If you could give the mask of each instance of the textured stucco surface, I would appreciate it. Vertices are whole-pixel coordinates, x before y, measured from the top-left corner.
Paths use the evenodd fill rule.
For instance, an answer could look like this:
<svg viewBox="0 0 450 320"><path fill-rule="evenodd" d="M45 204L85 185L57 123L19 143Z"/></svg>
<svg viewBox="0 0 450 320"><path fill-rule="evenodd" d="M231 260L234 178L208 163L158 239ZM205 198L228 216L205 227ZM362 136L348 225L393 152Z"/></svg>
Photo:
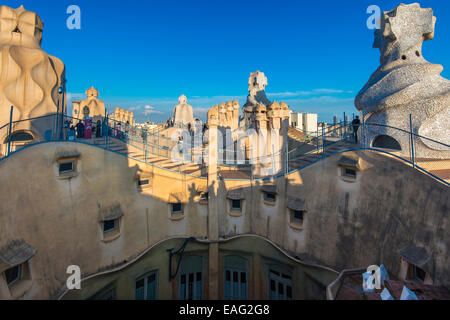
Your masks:
<svg viewBox="0 0 450 320"><path fill-rule="evenodd" d="M450 81L440 76L444 66L426 61L422 55L422 41L433 40L436 21L431 8L420 8L419 3L408 5L401 4L393 10L384 12L381 18L381 28L375 32L374 48L379 48L381 56L379 68L374 72L369 80L356 97L355 104L357 108L363 115L366 122L386 125L410 132L410 122L409 115L412 114L412 128L414 133L424 137L414 137L415 151L417 157L426 158L450 158L450 89ZM409 153L411 136L399 130L380 126L370 126L366 131L367 143L371 144L378 135L389 135L398 141L405 156ZM447 145L438 144L424 138L429 138L443 143Z"/></svg>
<svg viewBox="0 0 450 320"><path fill-rule="evenodd" d="M336 155L288 176L271 181L217 181L217 227L210 226L213 220L208 217L208 206L200 202L197 190L207 185L207 179L193 178L146 165L119 155L90 146L76 143L47 143L25 149L0 163L0 172L5 182L0 187L0 248L13 239L22 239L38 250L31 262L34 282L24 298L50 298L61 292L67 277L66 272L67 265L76 264L82 268L84 277L122 265L162 240L174 237L194 237L207 240L211 229L218 228L219 240L249 234L258 235L271 241L292 256L306 262L317 263L339 270L384 263L393 274L400 271L400 257L398 251L411 244L425 248L431 255L434 267L430 272L435 283L449 286L448 267L449 228L448 215L450 205L449 188L399 161L373 152L358 152L352 155L360 158L360 170L354 183L341 178L338 163L342 155ZM119 205L123 213L120 237L110 242L103 242L99 218L104 209ZM70 179L58 179L56 163L58 155L80 154L77 165L78 174ZM307 211L302 228L293 228L286 202L292 197L305 200ZM182 219L171 219L169 201L170 194L185 193L186 202ZM243 188L243 211L239 214L230 211L230 201L226 199L228 191L236 188ZM264 202L262 188L268 184L276 186L278 195L275 203ZM136 187L139 178L150 178L150 185L142 191Z"/></svg>

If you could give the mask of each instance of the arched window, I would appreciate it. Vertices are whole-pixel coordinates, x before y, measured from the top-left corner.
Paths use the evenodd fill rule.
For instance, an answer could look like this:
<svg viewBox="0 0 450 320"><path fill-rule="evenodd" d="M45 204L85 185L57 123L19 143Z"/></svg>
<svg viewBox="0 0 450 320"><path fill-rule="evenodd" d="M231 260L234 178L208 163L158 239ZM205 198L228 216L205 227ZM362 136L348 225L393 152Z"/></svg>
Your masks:
<svg viewBox="0 0 450 320"><path fill-rule="evenodd" d="M202 270L202 256L187 256L183 257L180 268L179 277L179 300L200 300L203 298L202 291L202 281L203 277Z"/></svg>
<svg viewBox="0 0 450 320"><path fill-rule="evenodd" d="M390 136L386 135L378 135L373 141L372 146L375 148L379 148L395 150L401 151L401 147L397 140L396 140Z"/></svg>
<svg viewBox="0 0 450 320"><path fill-rule="evenodd" d="M248 274L248 266L247 259L237 256L224 256L224 298L227 300L247 300Z"/></svg>
<svg viewBox="0 0 450 320"><path fill-rule="evenodd" d="M23 132L16 132L11 135L11 142L15 142L24 143L30 142L34 140L33 136L30 133L21 131ZM9 142L9 137L6 137L5 142L5 144Z"/></svg>

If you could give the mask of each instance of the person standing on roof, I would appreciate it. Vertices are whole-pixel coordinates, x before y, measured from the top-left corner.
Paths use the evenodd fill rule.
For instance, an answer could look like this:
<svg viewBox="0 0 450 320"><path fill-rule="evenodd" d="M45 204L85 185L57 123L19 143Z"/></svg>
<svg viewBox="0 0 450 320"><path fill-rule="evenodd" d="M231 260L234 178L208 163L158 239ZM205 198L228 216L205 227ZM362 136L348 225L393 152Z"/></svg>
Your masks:
<svg viewBox="0 0 450 320"><path fill-rule="evenodd" d="M354 134L355 142L356 145L358 142L358 135L357 135L361 122L359 118L359 116L355 116L357 117L352 121L352 126Z"/></svg>

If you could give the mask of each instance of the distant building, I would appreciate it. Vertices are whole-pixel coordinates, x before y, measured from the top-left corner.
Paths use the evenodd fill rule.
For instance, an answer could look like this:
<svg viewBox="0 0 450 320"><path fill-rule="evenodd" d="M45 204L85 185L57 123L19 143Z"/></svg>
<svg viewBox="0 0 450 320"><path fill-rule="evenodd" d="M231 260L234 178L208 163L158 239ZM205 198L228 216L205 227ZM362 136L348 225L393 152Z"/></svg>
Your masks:
<svg viewBox="0 0 450 320"><path fill-rule="evenodd" d="M174 107L173 112L172 122L174 127L181 128L186 128L189 126L193 126L194 122L193 111L193 109L191 105L187 104L187 98L184 94L179 97L179 104L178 104Z"/></svg>
<svg viewBox="0 0 450 320"><path fill-rule="evenodd" d="M311 134L317 132L317 126L318 116L317 114L309 113L291 113L289 122L290 121L289 125L308 134Z"/></svg>
<svg viewBox="0 0 450 320"><path fill-rule="evenodd" d="M105 115L105 103L98 99L99 91L93 87L86 90L86 94L87 98L82 101L76 101L72 102L73 106L73 110L72 113L73 117L77 119L82 120L86 118L91 118L95 121L102 119Z"/></svg>
<svg viewBox="0 0 450 320"><path fill-rule="evenodd" d="M118 122L124 123L129 123L130 125L134 125L135 123L135 119L134 114L132 111L124 110L125 109L116 108L113 115L113 119Z"/></svg>

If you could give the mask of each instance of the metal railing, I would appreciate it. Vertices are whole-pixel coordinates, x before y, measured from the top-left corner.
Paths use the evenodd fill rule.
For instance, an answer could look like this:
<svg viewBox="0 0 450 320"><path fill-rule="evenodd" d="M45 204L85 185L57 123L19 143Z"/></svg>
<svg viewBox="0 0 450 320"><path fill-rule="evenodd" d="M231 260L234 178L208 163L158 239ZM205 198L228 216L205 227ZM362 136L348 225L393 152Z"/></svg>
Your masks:
<svg viewBox="0 0 450 320"><path fill-rule="evenodd" d="M425 141L441 151L450 151L450 145L420 135L413 131L412 120L408 126L410 130L374 123L361 123L357 132L359 140L355 141L355 131L350 123L344 122L318 127L317 134L302 137L285 144L284 149L275 151L265 155L249 158L253 146L240 145L234 142L229 146L218 147L219 166L221 171L237 171L248 172L247 177L236 179L263 179L281 176L300 170L336 153L354 150L371 150L395 157L447 185L450 178L450 156L443 159L429 158L417 156L418 144ZM14 121L11 113L11 121L0 128L0 161L24 148L43 142L72 141L94 145L167 170L183 173L189 165L189 176L204 177L208 156L203 143L199 146L194 145L194 132L189 132L185 139L163 135L160 126L149 130L117 121L108 117L99 117L96 122L90 123L83 129L79 123L87 124L83 120L60 114L51 114L30 119ZM383 135L393 137L399 141L409 141L408 150L398 150L377 145L372 138ZM272 164L277 171L272 170L262 174L255 171L260 163ZM174 154L179 156L177 162L173 158Z"/></svg>

